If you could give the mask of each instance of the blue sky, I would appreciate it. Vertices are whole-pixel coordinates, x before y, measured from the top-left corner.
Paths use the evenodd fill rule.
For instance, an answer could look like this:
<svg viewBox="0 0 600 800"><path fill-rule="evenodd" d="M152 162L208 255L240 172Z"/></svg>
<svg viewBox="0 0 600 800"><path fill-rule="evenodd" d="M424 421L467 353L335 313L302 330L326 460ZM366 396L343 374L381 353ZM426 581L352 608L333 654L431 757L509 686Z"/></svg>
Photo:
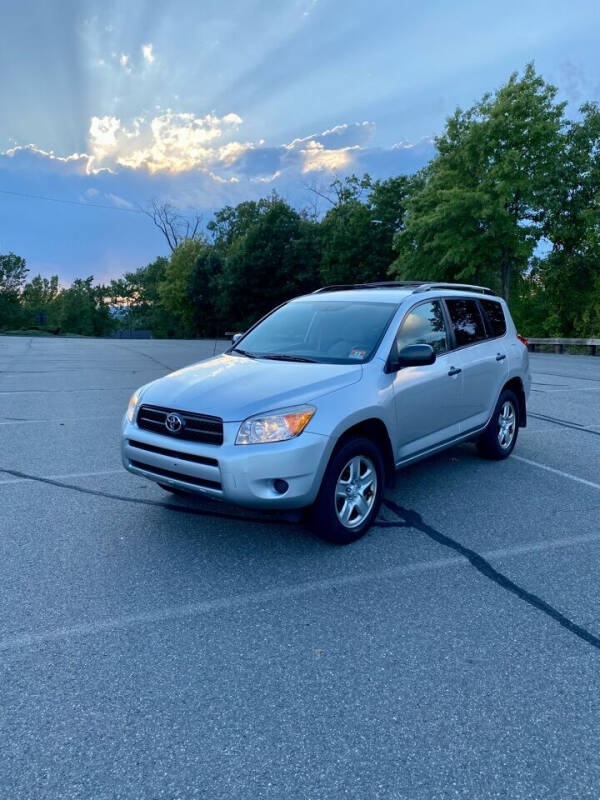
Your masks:
<svg viewBox="0 0 600 800"><path fill-rule="evenodd" d="M366 170L378 177L413 171L432 157L432 140L456 106L467 107L532 59L543 76L557 85L573 116L582 101L600 98L600 4L595 0L484 3L463 1L410 3L399 0L245 0L176 0L162 4L147 0L0 0L0 252L13 250L26 258L32 273L58 274L63 282L92 274L105 281L167 252L165 243L147 218L133 210L155 198L201 212L207 222L214 208L277 191L298 207L312 201L308 186L326 187L334 177ZM69 200L70 204L35 199L22 194Z"/></svg>

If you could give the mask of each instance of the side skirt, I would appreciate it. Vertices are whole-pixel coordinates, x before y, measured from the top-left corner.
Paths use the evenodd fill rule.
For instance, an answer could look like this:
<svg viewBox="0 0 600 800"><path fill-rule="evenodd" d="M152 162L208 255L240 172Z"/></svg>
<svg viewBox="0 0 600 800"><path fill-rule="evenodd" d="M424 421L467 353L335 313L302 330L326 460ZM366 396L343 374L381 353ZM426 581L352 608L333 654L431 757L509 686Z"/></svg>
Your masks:
<svg viewBox="0 0 600 800"><path fill-rule="evenodd" d="M442 451L462 442L470 440L475 438L487 428L487 424L480 427L471 429L463 433L456 437L446 440L435 446L418 452L404 459L399 460L395 464L396 471L402 467Z"/></svg>

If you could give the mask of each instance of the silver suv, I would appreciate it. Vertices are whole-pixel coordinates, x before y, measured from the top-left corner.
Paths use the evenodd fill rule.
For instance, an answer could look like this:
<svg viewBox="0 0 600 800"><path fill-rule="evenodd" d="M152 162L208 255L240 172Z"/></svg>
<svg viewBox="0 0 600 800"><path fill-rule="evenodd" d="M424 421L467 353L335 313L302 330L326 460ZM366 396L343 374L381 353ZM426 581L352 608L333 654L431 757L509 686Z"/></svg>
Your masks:
<svg viewBox="0 0 600 800"><path fill-rule="evenodd" d="M526 342L518 335L505 302L483 287L441 283L403 282L326 287L281 305L235 340L224 354L181 369L142 387L131 398L122 426L122 455L125 468L175 493L199 493L247 507L278 509L307 508L313 530L325 540L345 545L363 535L376 517L384 489L398 468L462 441L473 440L484 457L504 460L515 447L519 427L526 426L526 400L531 386Z"/></svg>

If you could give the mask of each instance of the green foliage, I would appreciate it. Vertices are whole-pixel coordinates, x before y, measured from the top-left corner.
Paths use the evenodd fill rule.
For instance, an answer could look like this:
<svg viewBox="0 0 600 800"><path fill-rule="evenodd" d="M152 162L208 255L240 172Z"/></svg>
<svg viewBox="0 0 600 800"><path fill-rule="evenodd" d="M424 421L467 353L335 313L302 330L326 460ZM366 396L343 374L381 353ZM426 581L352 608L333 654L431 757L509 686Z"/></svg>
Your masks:
<svg viewBox="0 0 600 800"><path fill-rule="evenodd" d="M553 335L572 335L578 337L597 336L600 332L600 109L597 104L586 104L581 109L581 119L569 124L566 134L563 151L552 190L548 192L544 220L544 234L552 244L552 250L546 258L536 263L535 268L547 296L548 313L543 327Z"/></svg>
<svg viewBox="0 0 600 800"><path fill-rule="evenodd" d="M59 291L58 276L47 278L37 275L24 286L21 296L22 316L22 325L40 326L46 329L54 329L58 327L58 303Z"/></svg>
<svg viewBox="0 0 600 800"><path fill-rule="evenodd" d="M92 278L75 280L71 288L60 290L57 278L46 279L36 276L28 284L25 260L14 254L0 255L0 329L31 327L88 335L106 335L117 325L131 329L151 328L155 336L222 336L226 330L242 330L279 303L324 284L366 282L388 278L457 281L489 285L509 299L517 326L526 336L600 336L600 109L596 103L585 103L576 122L565 119L565 105L556 101L556 89L544 81L529 64L520 76L514 73L506 84L465 111L457 110L436 142L438 152L427 167L415 175L375 181L368 175L333 180L328 193L314 191L332 204L321 219L296 210L277 195L222 208L207 225L207 238L198 237L196 228L175 247L169 258L160 258L102 287L93 286ZM124 310L117 322L109 316L109 302ZM175 221L179 217L165 204L164 208Z"/></svg>
<svg viewBox="0 0 600 800"><path fill-rule="evenodd" d="M25 260L11 252L0 256L0 329L5 329L22 325L22 312L19 295L21 289L25 282L28 271Z"/></svg>
<svg viewBox="0 0 600 800"><path fill-rule="evenodd" d="M159 256L155 261L132 272L125 273L122 278L112 281L108 287L111 301L116 308L121 310L117 324L119 328L130 330L152 330L155 336L161 338L171 338L181 332L181 324L177 315L166 309L161 302L159 288L166 275L170 259Z"/></svg>
<svg viewBox="0 0 600 800"><path fill-rule="evenodd" d="M160 302L164 308L178 319L179 325L176 334L185 336L194 335L196 329L197 313L192 295L196 259L210 246L205 242L198 239L185 239L173 251L163 277L158 286Z"/></svg>
<svg viewBox="0 0 600 800"><path fill-rule="evenodd" d="M386 280L389 266L394 256L393 246L394 236L402 229L407 199L414 184L414 179L402 176L372 183L370 176L366 175L361 179L354 175L342 181L334 181L332 188L337 197L337 201L324 217L319 227L321 250L319 273L323 284L338 284Z"/></svg>
<svg viewBox="0 0 600 800"><path fill-rule="evenodd" d="M220 295L218 307L222 318L229 320L229 324L244 329L276 305L296 295L311 291L318 286L317 271L319 261L318 232L316 224L305 219L282 200L276 197L270 199L268 205L262 208L256 220L248 225L244 234L233 240L227 255L222 276L219 282Z"/></svg>
<svg viewBox="0 0 600 800"><path fill-rule="evenodd" d="M488 95L466 112L458 110L447 122L446 132L436 140L439 153L424 172L424 184L409 203L405 230L398 235L396 242L398 256L391 269L397 277L487 282L509 299L511 279L524 274L543 231L542 223L545 199L554 182L562 150L564 103L555 103L556 89L536 74L533 65L528 65L521 79L514 73L508 83L493 95Z"/></svg>
<svg viewBox="0 0 600 800"><path fill-rule="evenodd" d="M28 271L25 259L11 252L0 256L0 294L17 296L25 283Z"/></svg>
<svg viewBox="0 0 600 800"><path fill-rule="evenodd" d="M114 327L114 323L110 316L108 305L105 300L107 292L106 287L93 287L93 275L85 279L75 279L69 288L63 290L57 298L59 331L63 333L70 333L88 336L104 336L110 333Z"/></svg>

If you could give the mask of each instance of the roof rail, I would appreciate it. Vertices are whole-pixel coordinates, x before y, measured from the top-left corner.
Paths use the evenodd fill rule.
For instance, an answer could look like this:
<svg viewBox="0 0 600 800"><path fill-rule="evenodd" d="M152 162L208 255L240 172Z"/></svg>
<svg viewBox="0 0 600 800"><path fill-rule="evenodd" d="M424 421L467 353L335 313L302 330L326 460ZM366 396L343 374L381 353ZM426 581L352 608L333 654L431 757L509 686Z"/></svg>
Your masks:
<svg viewBox="0 0 600 800"><path fill-rule="evenodd" d="M421 283L419 287L414 291L428 291L440 289L457 290L476 292L492 295L496 294L491 288L475 285L456 283L433 282L431 283Z"/></svg>
<svg viewBox="0 0 600 800"><path fill-rule="evenodd" d="M323 293L335 291L367 289L384 288L411 288L415 289L422 285L423 281L391 281L387 282L375 282L352 284L329 285L319 288L311 293Z"/></svg>
<svg viewBox="0 0 600 800"><path fill-rule="evenodd" d="M437 282L415 281L399 281L377 282L350 284L329 285L319 288L311 293L322 293L338 291L368 289L387 288L391 289L398 288L412 289L413 293L443 289L476 292L493 295L497 294L491 288L475 285L456 283Z"/></svg>

